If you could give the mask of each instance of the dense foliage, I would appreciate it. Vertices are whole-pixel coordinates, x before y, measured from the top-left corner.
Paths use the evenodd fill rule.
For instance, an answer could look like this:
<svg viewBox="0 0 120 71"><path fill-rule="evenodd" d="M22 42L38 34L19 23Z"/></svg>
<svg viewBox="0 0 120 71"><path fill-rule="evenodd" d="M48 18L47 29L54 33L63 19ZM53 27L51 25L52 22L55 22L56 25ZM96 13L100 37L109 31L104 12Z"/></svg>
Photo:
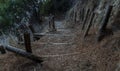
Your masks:
<svg viewBox="0 0 120 71"><path fill-rule="evenodd" d="M0 13L1 11L0 16L0 25L2 28L5 27L12 25L16 24L14 23L20 24L24 21L29 21L29 18L34 15L38 16L39 14L39 7L41 2L38 0L0 0Z"/></svg>
<svg viewBox="0 0 120 71"><path fill-rule="evenodd" d="M58 13L63 13L67 11L71 6L71 4L72 4L70 0L46 0L46 1L42 3L41 12L42 14L46 14L53 13L53 14Z"/></svg>
<svg viewBox="0 0 120 71"><path fill-rule="evenodd" d="M9 27L7 26L12 26L16 24L22 24L29 21L31 17L33 17L37 20L39 20L41 14L44 15L46 15L52 13L64 12L70 7L70 3L69 0L0 0L0 29L7 28Z"/></svg>

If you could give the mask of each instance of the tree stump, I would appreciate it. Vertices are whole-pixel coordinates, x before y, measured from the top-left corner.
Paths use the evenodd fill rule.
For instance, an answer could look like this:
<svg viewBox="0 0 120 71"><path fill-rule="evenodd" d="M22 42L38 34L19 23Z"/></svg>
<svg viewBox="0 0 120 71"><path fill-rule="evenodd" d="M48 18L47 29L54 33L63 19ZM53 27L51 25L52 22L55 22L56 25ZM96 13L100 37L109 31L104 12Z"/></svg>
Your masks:
<svg viewBox="0 0 120 71"><path fill-rule="evenodd" d="M55 20L54 15L50 15L49 18L49 32L55 32L56 30L55 24Z"/></svg>
<svg viewBox="0 0 120 71"><path fill-rule="evenodd" d="M0 46L0 50L1 54L5 54L6 52L3 46L1 44Z"/></svg>
<svg viewBox="0 0 120 71"><path fill-rule="evenodd" d="M30 38L30 34L28 33L24 33L24 41L25 47L27 52L32 53L31 42Z"/></svg>

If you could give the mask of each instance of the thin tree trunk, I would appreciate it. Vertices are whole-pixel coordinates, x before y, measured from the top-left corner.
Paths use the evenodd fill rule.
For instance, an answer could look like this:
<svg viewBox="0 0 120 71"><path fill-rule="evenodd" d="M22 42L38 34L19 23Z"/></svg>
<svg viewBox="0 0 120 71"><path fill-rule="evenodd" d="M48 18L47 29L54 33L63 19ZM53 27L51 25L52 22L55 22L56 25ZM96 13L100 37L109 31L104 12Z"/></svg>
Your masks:
<svg viewBox="0 0 120 71"><path fill-rule="evenodd" d="M84 20L83 23L82 30L83 30L87 21L90 10L91 9L87 9L86 15Z"/></svg>
<svg viewBox="0 0 120 71"><path fill-rule="evenodd" d="M113 8L114 7L109 5L106 10L105 16L101 24L98 35L97 41L101 41L105 35L106 28L109 21L110 16Z"/></svg>
<svg viewBox="0 0 120 71"><path fill-rule="evenodd" d="M87 36L91 26L93 21L93 19L95 15L95 13L92 13L90 18L89 25L88 23L87 28L84 35L84 38Z"/></svg>

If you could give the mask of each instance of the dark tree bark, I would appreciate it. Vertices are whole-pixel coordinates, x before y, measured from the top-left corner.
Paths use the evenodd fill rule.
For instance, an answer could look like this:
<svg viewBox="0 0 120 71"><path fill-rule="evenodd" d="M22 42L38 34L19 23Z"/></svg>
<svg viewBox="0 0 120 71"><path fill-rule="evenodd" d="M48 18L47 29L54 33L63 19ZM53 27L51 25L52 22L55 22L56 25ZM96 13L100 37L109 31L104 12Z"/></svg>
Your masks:
<svg viewBox="0 0 120 71"><path fill-rule="evenodd" d="M108 5L108 6L106 10L105 16L101 24L98 35L97 40L97 41L101 41L105 35L106 31L107 23L108 25L109 20L113 7L113 6Z"/></svg>
<svg viewBox="0 0 120 71"><path fill-rule="evenodd" d="M85 16L84 9L83 7L82 10L82 19L81 19L83 22L84 18L84 14Z"/></svg>
<svg viewBox="0 0 120 71"><path fill-rule="evenodd" d="M95 13L92 13L90 17L90 20L88 26L87 24L87 28L84 35L84 38L87 36L91 26L93 21L93 19L95 15Z"/></svg>
<svg viewBox="0 0 120 71"><path fill-rule="evenodd" d="M3 46L0 45L0 52L3 54L7 53L6 52Z"/></svg>
<svg viewBox="0 0 120 71"><path fill-rule="evenodd" d="M82 30L83 30L87 21L90 10L91 9L87 9L86 13L85 18L82 25Z"/></svg>
<svg viewBox="0 0 120 71"><path fill-rule="evenodd" d="M30 38L30 34L28 33L24 33L24 39L25 47L27 52L32 53L31 42Z"/></svg>

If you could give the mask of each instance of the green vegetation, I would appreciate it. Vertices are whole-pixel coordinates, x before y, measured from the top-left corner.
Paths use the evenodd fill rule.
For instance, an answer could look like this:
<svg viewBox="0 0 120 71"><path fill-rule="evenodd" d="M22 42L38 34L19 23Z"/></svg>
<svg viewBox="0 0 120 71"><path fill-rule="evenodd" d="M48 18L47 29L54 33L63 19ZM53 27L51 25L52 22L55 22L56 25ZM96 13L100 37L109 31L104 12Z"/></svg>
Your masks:
<svg viewBox="0 0 120 71"><path fill-rule="evenodd" d="M42 14L46 14L53 13L53 14L58 13L63 13L67 11L71 6L71 1L69 0L47 0L43 2L41 8L41 12Z"/></svg>
<svg viewBox="0 0 120 71"><path fill-rule="evenodd" d="M11 25L14 25L15 23L19 24L24 18L24 21L28 21L32 14L33 15L35 13L37 13L38 15L39 11L40 10L38 10L40 2L37 2L37 0L0 0L0 13L1 11L0 16L0 28L4 29L2 28L4 27L5 28Z"/></svg>
<svg viewBox="0 0 120 71"><path fill-rule="evenodd" d="M31 17L34 17L38 22L40 19L40 15L47 15L51 13L56 14L54 13L64 12L69 9L70 5L69 0L0 0L0 29L8 28L8 26L16 24L21 24L21 21L28 21L26 22L30 21Z"/></svg>
<svg viewBox="0 0 120 71"><path fill-rule="evenodd" d="M51 0L46 0L45 2L44 0L41 6L41 14L47 14L51 11L53 4L52 6Z"/></svg>
<svg viewBox="0 0 120 71"><path fill-rule="evenodd" d="M11 22L7 15L7 11L6 13L8 6L9 8L9 0L0 0L0 28L10 24Z"/></svg>

